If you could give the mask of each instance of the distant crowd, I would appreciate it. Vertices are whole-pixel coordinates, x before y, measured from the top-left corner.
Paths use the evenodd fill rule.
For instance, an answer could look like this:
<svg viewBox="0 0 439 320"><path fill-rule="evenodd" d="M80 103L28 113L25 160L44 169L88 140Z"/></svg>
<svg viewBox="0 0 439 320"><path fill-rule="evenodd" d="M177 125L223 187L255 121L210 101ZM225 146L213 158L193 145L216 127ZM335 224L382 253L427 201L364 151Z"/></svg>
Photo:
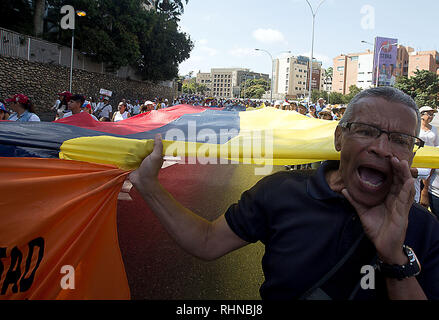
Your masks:
<svg viewBox="0 0 439 320"><path fill-rule="evenodd" d="M80 94L73 94L67 91L58 93L58 96L51 109L54 115L53 120L64 119L73 115L83 112L89 113L94 120L106 122L116 122L144 113L177 105L187 105L207 107L226 108L236 106L240 106L244 110L251 108L257 108L262 106L271 107L282 110L294 111L311 118L317 118L327 120L340 120L346 109L345 105L337 106L326 105L324 99L319 99L316 104L308 104L295 101L277 101L272 103L266 100L234 99L221 99L196 95L182 95L170 102L165 98L156 98L146 101L122 99L114 110L110 102L111 98L104 95L96 100L91 97L87 98ZM40 117L36 114L34 105L27 95L21 94L16 94L4 100L0 100L0 120L18 121L22 122L33 121L40 121Z"/></svg>

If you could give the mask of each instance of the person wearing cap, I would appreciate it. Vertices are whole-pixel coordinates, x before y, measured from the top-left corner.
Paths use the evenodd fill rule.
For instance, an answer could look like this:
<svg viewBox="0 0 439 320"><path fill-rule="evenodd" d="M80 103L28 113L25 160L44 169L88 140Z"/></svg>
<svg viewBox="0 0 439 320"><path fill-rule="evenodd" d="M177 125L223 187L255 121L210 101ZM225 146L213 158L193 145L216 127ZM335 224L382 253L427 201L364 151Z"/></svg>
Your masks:
<svg viewBox="0 0 439 320"><path fill-rule="evenodd" d="M316 109L317 115L318 115L320 111L324 109L326 107L324 103L326 101L322 98L319 98L316 105Z"/></svg>
<svg viewBox="0 0 439 320"><path fill-rule="evenodd" d="M154 109L154 103L151 101L147 100L141 108L141 113L144 113L150 111Z"/></svg>
<svg viewBox="0 0 439 320"><path fill-rule="evenodd" d="M429 168L417 168L418 176L415 181L415 188L416 192L415 197L415 201L428 208L430 206L431 211L439 217L439 179L437 176L436 170L432 170ZM424 145L438 147L439 145L439 137L437 129L429 123L433 120L434 114L438 111L428 106L424 106L419 109L421 116L421 128L419 136L426 144ZM423 184L423 187L421 191L421 180Z"/></svg>
<svg viewBox="0 0 439 320"><path fill-rule="evenodd" d="M58 97L59 97L52 108L52 110L56 111L55 121L56 120L60 118L63 118L65 112L67 112L68 107L68 103L72 95L73 94L68 91L65 91L58 93Z"/></svg>
<svg viewBox="0 0 439 320"><path fill-rule="evenodd" d="M299 104L298 109L297 107L297 111L299 114L306 115L308 111L306 106L303 104Z"/></svg>
<svg viewBox="0 0 439 320"><path fill-rule="evenodd" d="M93 115L92 111L93 109L91 103L89 101L85 100L85 101L81 107L81 112L85 112L89 114L94 120L98 121L98 119Z"/></svg>
<svg viewBox="0 0 439 320"><path fill-rule="evenodd" d="M107 122L111 121L112 109L112 105L111 107L109 100L111 99L107 96L106 95L103 99L103 103L97 106L96 110L94 111L94 115L101 121Z"/></svg>
<svg viewBox="0 0 439 320"><path fill-rule="evenodd" d="M8 120L13 121L25 122L34 121L40 121L40 119L35 113L33 104L27 96L22 94L17 94L5 101L10 104L10 108L15 112L10 115Z"/></svg>
<svg viewBox="0 0 439 320"><path fill-rule="evenodd" d="M319 119L328 120L333 120L333 118L332 114L331 109L327 108L323 108L319 113Z"/></svg>
<svg viewBox="0 0 439 320"><path fill-rule="evenodd" d="M8 120L9 116L9 112L6 108L4 104L1 101L0 103L0 120Z"/></svg>
<svg viewBox="0 0 439 320"><path fill-rule="evenodd" d="M316 111L316 109L315 105L310 105L309 112L305 115L311 118L318 118Z"/></svg>
<svg viewBox="0 0 439 320"><path fill-rule="evenodd" d="M112 118L112 122L116 122L127 119L127 118L131 117L131 116L127 109L127 103L122 101L121 101L118 106L118 111L114 113Z"/></svg>

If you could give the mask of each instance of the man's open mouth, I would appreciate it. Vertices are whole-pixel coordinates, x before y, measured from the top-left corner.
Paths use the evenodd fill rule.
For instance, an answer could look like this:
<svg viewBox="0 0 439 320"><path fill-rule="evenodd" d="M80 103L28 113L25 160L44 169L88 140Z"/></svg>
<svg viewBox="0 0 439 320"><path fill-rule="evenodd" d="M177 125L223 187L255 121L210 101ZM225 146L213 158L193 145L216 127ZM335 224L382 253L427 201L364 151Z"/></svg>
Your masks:
<svg viewBox="0 0 439 320"><path fill-rule="evenodd" d="M383 172L379 170L373 168L361 166L358 169L358 173L361 180L365 185L370 187L373 188L378 188L382 186L385 181L387 177L387 175Z"/></svg>

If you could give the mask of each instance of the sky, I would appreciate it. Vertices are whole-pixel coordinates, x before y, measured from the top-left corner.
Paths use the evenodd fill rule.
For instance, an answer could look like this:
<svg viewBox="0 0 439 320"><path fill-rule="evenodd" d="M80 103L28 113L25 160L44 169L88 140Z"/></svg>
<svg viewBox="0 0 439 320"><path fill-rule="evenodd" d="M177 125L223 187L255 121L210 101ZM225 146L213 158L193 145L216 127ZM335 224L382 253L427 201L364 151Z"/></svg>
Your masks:
<svg viewBox="0 0 439 320"><path fill-rule="evenodd" d="M306 0L189 0L179 24L181 31L186 32L194 43L190 58L179 65L179 75L186 75L190 72L210 72L210 68L247 68L255 72L261 72L271 75L271 58L267 52L253 50L257 48L267 50L274 59L283 56L288 50L293 55L303 55L310 56L312 40L312 12ZM360 42L364 40L372 44L377 36L398 39L398 43L413 48L418 51L431 50L439 50L438 22L439 18L439 0L324 0L316 13L315 9L322 0L308 0L315 13L314 57L322 62L324 68L332 67L332 59L337 55L372 50L374 46Z"/></svg>

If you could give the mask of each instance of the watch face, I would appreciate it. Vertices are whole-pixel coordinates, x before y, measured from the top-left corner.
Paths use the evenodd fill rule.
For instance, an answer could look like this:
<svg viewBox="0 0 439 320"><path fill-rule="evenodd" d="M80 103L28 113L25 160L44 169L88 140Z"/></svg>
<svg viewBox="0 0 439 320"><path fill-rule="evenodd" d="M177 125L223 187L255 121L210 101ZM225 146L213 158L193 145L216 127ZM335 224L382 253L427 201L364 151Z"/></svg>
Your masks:
<svg viewBox="0 0 439 320"><path fill-rule="evenodd" d="M415 276L419 274L421 270L421 267L419 261L416 256L413 250L409 247L404 245L403 248L409 260L409 266L413 267L412 268L408 268L413 270L410 270L406 269L407 272L412 274L408 276Z"/></svg>
<svg viewBox="0 0 439 320"><path fill-rule="evenodd" d="M408 264L402 265L391 265L381 262L383 261L378 260L378 267L381 272L385 277L394 278L401 280L409 277L416 276L420 273L421 267L419 262L413 250L409 247L404 245L403 248L404 253L406 254L409 260Z"/></svg>
<svg viewBox="0 0 439 320"><path fill-rule="evenodd" d="M408 249L407 255L409 259L409 263L410 261L411 263L416 261L417 260L415 255L413 251L409 250Z"/></svg>

